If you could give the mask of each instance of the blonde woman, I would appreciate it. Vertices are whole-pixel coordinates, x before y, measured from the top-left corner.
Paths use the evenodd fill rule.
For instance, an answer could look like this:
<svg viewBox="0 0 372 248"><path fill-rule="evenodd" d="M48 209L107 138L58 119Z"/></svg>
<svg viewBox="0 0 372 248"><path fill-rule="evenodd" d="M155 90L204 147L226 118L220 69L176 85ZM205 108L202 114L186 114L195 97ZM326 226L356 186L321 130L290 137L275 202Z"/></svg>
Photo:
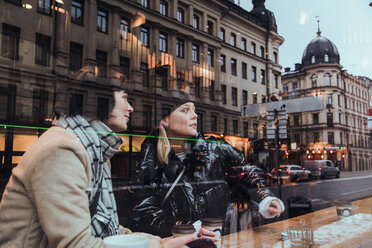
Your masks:
<svg viewBox="0 0 372 248"><path fill-rule="evenodd" d="M131 227L135 230L144 231L164 237L170 235L172 226L176 223L191 223L202 218L214 218L225 219L227 208L230 203L230 189L224 178L224 174L231 166L246 165L244 157L240 152L225 142L215 139L206 139L203 134L197 132L197 121L198 117L195 111L195 106L193 102L182 102L164 116L160 122L159 129L154 132L155 138L147 138L142 145L143 160L138 168L136 179L139 183L157 185L158 190L156 194L141 200L131 213ZM246 184L257 184L257 194L261 200L260 211L263 216L269 218L280 215L284 210L284 204L278 199L271 196L271 192L266 189L262 179L258 178L256 173L252 173ZM229 232L226 227L225 233Z"/></svg>

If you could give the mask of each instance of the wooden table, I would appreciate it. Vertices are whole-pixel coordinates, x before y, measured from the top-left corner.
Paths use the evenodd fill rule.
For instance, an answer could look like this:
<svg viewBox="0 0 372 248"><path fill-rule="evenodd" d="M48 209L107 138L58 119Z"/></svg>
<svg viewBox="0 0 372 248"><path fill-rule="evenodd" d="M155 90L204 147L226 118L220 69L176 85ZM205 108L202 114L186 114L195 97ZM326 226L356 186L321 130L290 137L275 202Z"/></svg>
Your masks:
<svg viewBox="0 0 372 248"><path fill-rule="evenodd" d="M261 226L236 233L235 233L222 237L222 247L245 248L255 248L264 247L271 248L279 242L280 247L284 247L284 241L281 241L281 233L286 231L288 226L293 225L299 225L301 218L305 220L307 225L311 226L315 230L320 227L331 223L338 220L338 217L336 211L336 207L331 207L308 214L285 220ZM340 243L338 240L334 240L330 243L319 245L316 244L316 237L314 237L315 245L314 247L338 247L342 248L357 247L363 247L368 248L372 247L372 229L360 235L356 238L349 239ZM365 213L372 214L372 197L352 202L353 209L353 214L358 213Z"/></svg>

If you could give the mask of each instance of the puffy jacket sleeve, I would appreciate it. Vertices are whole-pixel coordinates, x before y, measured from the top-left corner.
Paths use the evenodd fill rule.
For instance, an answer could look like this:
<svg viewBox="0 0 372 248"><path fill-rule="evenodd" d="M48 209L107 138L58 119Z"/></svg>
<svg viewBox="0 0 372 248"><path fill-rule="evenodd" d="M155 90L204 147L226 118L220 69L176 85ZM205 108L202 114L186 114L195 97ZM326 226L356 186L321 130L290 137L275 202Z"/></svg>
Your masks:
<svg viewBox="0 0 372 248"><path fill-rule="evenodd" d="M91 220L90 216L87 190L90 184L89 175L86 158L81 154L77 154L75 150L67 145L50 145L42 149L33 159L29 168L28 175L28 179L25 186L35 206L37 213L37 217L44 232L47 238L49 247L61 247L65 248L72 247L103 247L103 240L91 235L90 224ZM79 149L82 153L86 152Z"/></svg>
<svg viewBox="0 0 372 248"><path fill-rule="evenodd" d="M136 169L136 175L134 176L134 180L132 180L132 181L144 184L149 184L156 181L156 173L157 157L156 153L157 149L156 145L158 144L152 139L148 138L142 143L141 148L142 161L139 162Z"/></svg>

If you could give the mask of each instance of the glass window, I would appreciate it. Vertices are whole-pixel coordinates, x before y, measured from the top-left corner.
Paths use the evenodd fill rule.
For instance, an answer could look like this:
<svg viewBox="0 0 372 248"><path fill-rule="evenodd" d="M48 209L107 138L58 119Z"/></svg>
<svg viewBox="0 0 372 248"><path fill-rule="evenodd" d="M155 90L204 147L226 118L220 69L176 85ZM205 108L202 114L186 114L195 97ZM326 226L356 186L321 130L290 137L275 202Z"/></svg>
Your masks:
<svg viewBox="0 0 372 248"><path fill-rule="evenodd" d="M278 75L276 74L274 74L274 86L277 90L278 88Z"/></svg>
<svg viewBox="0 0 372 248"><path fill-rule="evenodd" d="M97 31L105 33L109 32L108 31L108 12L100 8L98 8L97 15Z"/></svg>
<svg viewBox="0 0 372 248"><path fill-rule="evenodd" d="M82 115L83 113L84 99L84 95L80 93L71 93L69 96L69 115Z"/></svg>
<svg viewBox="0 0 372 248"><path fill-rule="evenodd" d="M148 8L149 6L149 0L141 0L141 4L143 7Z"/></svg>
<svg viewBox="0 0 372 248"><path fill-rule="evenodd" d="M314 132L313 135L313 141L314 143L319 142L320 142L320 133L318 132Z"/></svg>
<svg viewBox="0 0 372 248"><path fill-rule="evenodd" d="M327 133L328 135L328 144L334 144L334 132L329 132Z"/></svg>
<svg viewBox="0 0 372 248"><path fill-rule="evenodd" d="M277 52L274 52L273 55L274 59L274 63L278 63L278 59Z"/></svg>
<svg viewBox="0 0 372 248"><path fill-rule="evenodd" d="M83 46L84 45L73 42L70 42L69 64L69 69L73 71L76 71L81 69L83 65Z"/></svg>
<svg viewBox="0 0 372 248"><path fill-rule="evenodd" d="M251 80L254 82L258 81L257 80L256 70L257 70L255 66L252 66L251 69Z"/></svg>
<svg viewBox="0 0 372 248"><path fill-rule="evenodd" d="M220 39L223 41L225 41L225 29L221 28L220 31Z"/></svg>
<svg viewBox="0 0 372 248"><path fill-rule="evenodd" d="M20 33L20 29L21 28L4 23L2 25L2 40L1 55L5 57L17 60L19 57L19 49Z"/></svg>
<svg viewBox="0 0 372 248"><path fill-rule="evenodd" d="M167 35L166 33L162 33L162 31L159 35L159 51L163 52L167 52Z"/></svg>
<svg viewBox="0 0 372 248"><path fill-rule="evenodd" d="M258 103L257 100L257 93L253 93L252 96L252 102L253 104L257 104Z"/></svg>
<svg viewBox="0 0 372 248"><path fill-rule="evenodd" d="M297 127L300 125L299 116L300 115L294 115L293 118L293 125Z"/></svg>
<svg viewBox="0 0 372 248"><path fill-rule="evenodd" d="M51 15L51 9L52 11L51 4L51 0L38 0L37 3L37 10L39 13L48 14L46 15Z"/></svg>
<svg viewBox="0 0 372 248"><path fill-rule="evenodd" d="M180 23L184 23L184 10L182 8L178 8L177 11L177 21L182 22Z"/></svg>
<svg viewBox="0 0 372 248"><path fill-rule="evenodd" d="M251 52L252 54L256 54L256 44L253 42L251 42Z"/></svg>
<svg viewBox="0 0 372 248"><path fill-rule="evenodd" d="M312 57L311 55L311 63L314 64L316 62L314 54Z"/></svg>
<svg viewBox="0 0 372 248"><path fill-rule="evenodd" d="M109 115L109 98L105 97L98 97L97 100L97 119L101 121L107 120Z"/></svg>
<svg viewBox="0 0 372 248"><path fill-rule="evenodd" d="M326 73L325 76L325 84L326 86L330 86L331 84L331 77L329 73Z"/></svg>
<svg viewBox="0 0 372 248"><path fill-rule="evenodd" d="M195 97L198 97L198 99L201 95L200 80L202 78L198 77L194 77Z"/></svg>
<svg viewBox="0 0 372 248"><path fill-rule="evenodd" d="M329 58L328 54L325 54L324 57L324 62L329 62Z"/></svg>
<svg viewBox="0 0 372 248"><path fill-rule="evenodd" d="M211 131L213 132L217 132L217 116L215 115L211 115Z"/></svg>
<svg viewBox="0 0 372 248"><path fill-rule="evenodd" d="M149 87L150 85L150 81L148 65L147 63L141 62L141 66L140 68L142 75L142 85L145 87Z"/></svg>
<svg viewBox="0 0 372 248"><path fill-rule="evenodd" d="M51 46L51 38L52 37L37 33L36 32L35 51L35 64L37 64L47 66L49 65L50 52Z"/></svg>
<svg viewBox="0 0 372 248"><path fill-rule="evenodd" d="M292 89L294 90L298 89L298 82L293 82L292 85Z"/></svg>
<svg viewBox="0 0 372 248"><path fill-rule="evenodd" d="M195 44L193 44L192 47L192 62L199 63L199 46Z"/></svg>
<svg viewBox="0 0 372 248"><path fill-rule="evenodd" d="M235 46L236 46L236 35L233 33L231 33L230 38L230 45Z"/></svg>
<svg viewBox="0 0 372 248"><path fill-rule="evenodd" d="M244 62L242 62L242 77L243 79L247 79L247 64Z"/></svg>
<svg viewBox="0 0 372 248"><path fill-rule="evenodd" d="M122 81L131 79L130 78L130 59L126 57L120 56L120 69L121 77Z"/></svg>
<svg viewBox="0 0 372 248"><path fill-rule="evenodd" d="M257 139L258 139L258 124L257 123L253 123L253 125L254 137L252 138Z"/></svg>
<svg viewBox="0 0 372 248"><path fill-rule="evenodd" d="M244 51L246 51L246 39L245 38L241 38L241 49Z"/></svg>
<svg viewBox="0 0 372 248"><path fill-rule="evenodd" d="M327 127L333 127L333 113L328 112L327 115Z"/></svg>
<svg viewBox="0 0 372 248"><path fill-rule="evenodd" d="M330 94L331 95L327 95L326 102L326 106L328 107L332 107L332 95Z"/></svg>
<svg viewBox="0 0 372 248"><path fill-rule="evenodd" d="M227 89L226 85L221 85L222 96L222 100L223 104L226 104L227 102L227 96L226 98L227 94Z"/></svg>
<svg viewBox="0 0 372 248"><path fill-rule="evenodd" d="M312 87L317 87L317 76L316 75L312 75L311 77Z"/></svg>
<svg viewBox="0 0 372 248"><path fill-rule="evenodd" d="M123 18L121 18L120 23L120 31L121 39L123 39L127 40L128 39L129 31L130 33L129 28L129 21L127 19Z"/></svg>
<svg viewBox="0 0 372 248"><path fill-rule="evenodd" d="M243 125L243 137L248 138L248 122L244 122Z"/></svg>
<svg viewBox="0 0 372 248"><path fill-rule="evenodd" d="M261 79L261 84L264 85L266 84L265 79L265 70L262 70L261 68L261 77L260 75Z"/></svg>
<svg viewBox="0 0 372 248"><path fill-rule="evenodd" d="M260 54L261 58L265 58L265 50L263 46L260 46Z"/></svg>
<svg viewBox="0 0 372 248"><path fill-rule="evenodd" d="M319 113L315 113L311 116L313 116L313 124L319 124Z"/></svg>
<svg viewBox="0 0 372 248"><path fill-rule="evenodd" d="M208 65L212 67L214 66L214 51L212 49L208 49L208 55L207 53L208 61Z"/></svg>
<svg viewBox="0 0 372 248"><path fill-rule="evenodd" d="M160 14L164 15L165 16L169 15L168 14L168 3L166 1L162 0L160 2L160 8L159 10Z"/></svg>
<svg viewBox="0 0 372 248"><path fill-rule="evenodd" d="M238 124L238 120L233 120L232 122L234 135L239 134Z"/></svg>
<svg viewBox="0 0 372 248"><path fill-rule="evenodd" d="M207 24L207 33L211 35L213 35L214 25L215 24L211 21L208 21Z"/></svg>
<svg viewBox="0 0 372 248"><path fill-rule="evenodd" d="M212 80L210 82L210 92L209 97L210 95L210 100L215 100L215 82L216 81Z"/></svg>
<svg viewBox="0 0 372 248"><path fill-rule="evenodd" d="M226 56L222 54L221 54L220 58L221 72L226 72Z"/></svg>
<svg viewBox="0 0 372 248"><path fill-rule="evenodd" d="M98 72L98 76L101 77L106 77L107 69L107 52L102 51L100 50L96 50L96 57Z"/></svg>
<svg viewBox="0 0 372 248"><path fill-rule="evenodd" d="M176 51L176 56L180 58L184 58L184 40L179 38L177 38Z"/></svg>
<svg viewBox="0 0 372 248"><path fill-rule="evenodd" d="M224 118L224 134L227 134L228 130L228 122L227 118Z"/></svg>
<svg viewBox="0 0 372 248"><path fill-rule="evenodd" d="M145 47L149 47L150 43L149 45L149 28L143 26L142 28L141 26L141 31L140 38L142 45L147 46Z"/></svg>
<svg viewBox="0 0 372 248"><path fill-rule="evenodd" d="M199 29L199 17L197 15L193 15L193 28L198 29Z"/></svg>
<svg viewBox="0 0 372 248"><path fill-rule="evenodd" d="M231 59L231 74L236 76L237 74L237 63L236 59L232 58Z"/></svg>
<svg viewBox="0 0 372 248"><path fill-rule="evenodd" d="M237 88L233 87L232 88L232 104L233 106L237 106L238 99L237 98Z"/></svg>
<svg viewBox="0 0 372 248"><path fill-rule="evenodd" d="M284 92L288 92L288 84L284 84L283 86L283 90Z"/></svg>
<svg viewBox="0 0 372 248"><path fill-rule="evenodd" d="M248 92L245 90L243 90L242 93L242 105L247 105L248 103Z"/></svg>
<svg viewBox="0 0 372 248"><path fill-rule="evenodd" d="M84 10L84 2L81 0L72 0L71 5L71 22L76 24L83 25L83 20L84 14L83 16Z"/></svg>

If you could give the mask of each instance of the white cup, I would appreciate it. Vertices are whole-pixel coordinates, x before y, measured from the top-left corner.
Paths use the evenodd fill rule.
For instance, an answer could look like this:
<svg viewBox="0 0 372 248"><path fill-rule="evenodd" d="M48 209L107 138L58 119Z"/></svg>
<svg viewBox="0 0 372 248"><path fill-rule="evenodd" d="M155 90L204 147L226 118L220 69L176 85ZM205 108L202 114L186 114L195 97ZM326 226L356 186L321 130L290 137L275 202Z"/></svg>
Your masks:
<svg viewBox="0 0 372 248"><path fill-rule="evenodd" d="M118 235L107 237L103 239L104 247L107 248L147 248L148 246L148 237L144 236L145 235L130 234L127 234L123 235Z"/></svg>

